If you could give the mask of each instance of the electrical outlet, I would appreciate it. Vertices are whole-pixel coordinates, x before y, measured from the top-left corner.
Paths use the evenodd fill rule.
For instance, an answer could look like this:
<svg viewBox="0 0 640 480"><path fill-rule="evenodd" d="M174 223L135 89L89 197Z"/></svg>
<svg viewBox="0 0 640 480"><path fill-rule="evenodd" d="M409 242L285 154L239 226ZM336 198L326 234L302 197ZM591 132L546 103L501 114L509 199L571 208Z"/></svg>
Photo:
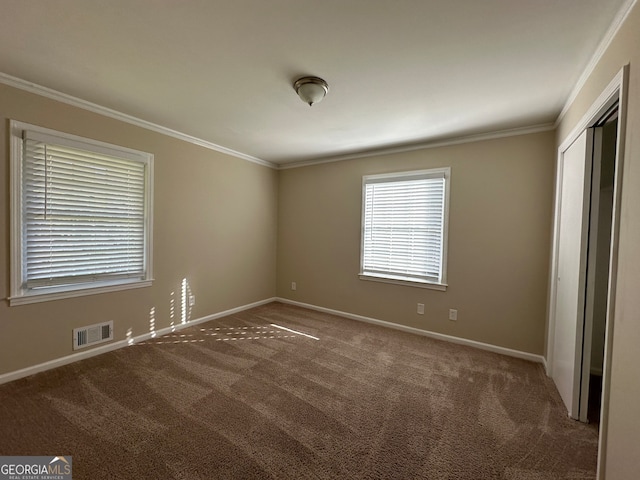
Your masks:
<svg viewBox="0 0 640 480"><path fill-rule="evenodd" d="M424 313L424 304L420 303L418 303L417 306L417 314L423 315Z"/></svg>
<svg viewBox="0 0 640 480"><path fill-rule="evenodd" d="M453 321L457 321L457 317L458 313L457 309L450 309L449 312L449 320Z"/></svg>
<svg viewBox="0 0 640 480"><path fill-rule="evenodd" d="M296 282L291 282L291 289L292 291L296 291L297 290L297 286Z"/></svg>
<svg viewBox="0 0 640 480"><path fill-rule="evenodd" d="M195 295L189 295L189 306L194 306L196 302L196 298Z"/></svg>

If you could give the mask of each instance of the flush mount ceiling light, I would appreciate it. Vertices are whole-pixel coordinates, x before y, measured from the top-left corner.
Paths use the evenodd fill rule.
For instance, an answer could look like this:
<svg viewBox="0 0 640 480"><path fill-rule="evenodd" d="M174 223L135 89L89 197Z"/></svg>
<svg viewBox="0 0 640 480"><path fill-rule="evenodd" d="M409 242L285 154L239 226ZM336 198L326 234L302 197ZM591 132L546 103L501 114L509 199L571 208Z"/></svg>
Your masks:
<svg viewBox="0 0 640 480"><path fill-rule="evenodd" d="M316 103L319 103L325 96L328 91L329 87L326 81L318 77L309 76L303 77L296 80L293 86L300 99L311 106Z"/></svg>

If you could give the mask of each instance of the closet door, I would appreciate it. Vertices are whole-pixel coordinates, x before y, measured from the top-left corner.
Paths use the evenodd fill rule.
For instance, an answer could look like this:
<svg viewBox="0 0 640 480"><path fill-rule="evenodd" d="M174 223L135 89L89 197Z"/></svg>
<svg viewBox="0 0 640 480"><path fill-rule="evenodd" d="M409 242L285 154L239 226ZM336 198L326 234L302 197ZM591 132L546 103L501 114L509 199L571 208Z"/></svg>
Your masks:
<svg viewBox="0 0 640 480"><path fill-rule="evenodd" d="M553 347L553 362L551 375L572 418L578 418L579 410L580 375L582 360L582 347L584 328L587 247L588 235L588 217L590 197L591 163L591 153L589 149L591 132L587 129L561 156L561 170L562 174L559 211L556 277L556 290L554 310L555 328Z"/></svg>

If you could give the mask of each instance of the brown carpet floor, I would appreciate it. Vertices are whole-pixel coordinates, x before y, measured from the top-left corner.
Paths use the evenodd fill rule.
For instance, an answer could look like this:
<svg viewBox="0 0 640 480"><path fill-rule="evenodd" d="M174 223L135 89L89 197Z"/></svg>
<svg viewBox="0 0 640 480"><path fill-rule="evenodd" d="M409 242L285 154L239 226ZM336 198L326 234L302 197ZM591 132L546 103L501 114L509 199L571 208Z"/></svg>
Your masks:
<svg viewBox="0 0 640 480"><path fill-rule="evenodd" d="M74 479L508 479L526 480L595 479L597 430L569 419L556 390L541 365L278 303L273 303L136 345L0 386L0 455L72 455ZM310 335L317 339L272 326L273 324Z"/></svg>

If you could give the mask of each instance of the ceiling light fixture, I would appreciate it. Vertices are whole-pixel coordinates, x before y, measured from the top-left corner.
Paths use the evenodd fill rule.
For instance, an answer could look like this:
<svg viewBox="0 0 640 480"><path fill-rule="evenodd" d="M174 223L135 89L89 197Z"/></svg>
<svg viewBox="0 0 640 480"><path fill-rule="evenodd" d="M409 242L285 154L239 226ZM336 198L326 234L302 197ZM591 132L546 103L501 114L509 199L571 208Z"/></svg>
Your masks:
<svg viewBox="0 0 640 480"><path fill-rule="evenodd" d="M328 91L329 87L326 81L318 77L309 76L300 78L294 82L294 88L300 99L311 106L322 101Z"/></svg>

